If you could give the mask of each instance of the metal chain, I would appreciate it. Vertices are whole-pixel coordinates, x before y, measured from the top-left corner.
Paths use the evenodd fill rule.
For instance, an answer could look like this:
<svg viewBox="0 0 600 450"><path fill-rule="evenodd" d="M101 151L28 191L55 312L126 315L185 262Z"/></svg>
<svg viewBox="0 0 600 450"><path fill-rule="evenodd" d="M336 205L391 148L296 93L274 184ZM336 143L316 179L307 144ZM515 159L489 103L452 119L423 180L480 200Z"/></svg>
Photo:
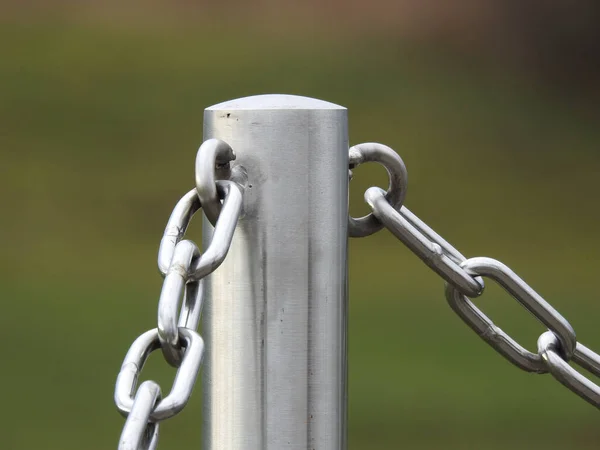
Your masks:
<svg viewBox="0 0 600 450"><path fill-rule="evenodd" d="M127 418L119 442L119 450L155 450L158 442L159 423L178 414L188 402L198 375L204 352L204 342L196 330L199 323L202 304L202 280L220 266L228 252L242 208L243 187L235 181L215 179L230 176L229 162L236 158L229 144L212 139L203 143L198 152L196 163L196 188L184 195L176 205L169 219L160 243L158 255L158 268L164 279L158 306L158 327L144 333L135 340L126 355L117 378L114 397L117 408ZM163 399L160 386L152 381L146 381L136 388L140 373L150 353L160 348L165 360L177 370L171 390ZM203 206L207 216L214 225L212 240L203 254L192 240L183 240L191 218ZM232 178L243 181L244 169L239 169Z"/></svg>
<svg viewBox="0 0 600 450"><path fill-rule="evenodd" d="M351 169L365 161L377 161L384 165L390 175L390 189L386 192L376 187L369 188L365 193L365 199L373 211L368 224L368 232L362 232L363 228L353 226L357 220L350 218L350 236L356 237L371 234L385 227L443 279L446 283L446 298L450 306L464 322L495 350L516 366L528 372L541 373L550 372L559 382L596 407L600 409L600 387L568 365L569 360L600 378L600 356L577 341L575 333L568 321L515 273L500 261L485 257L467 259L402 204L406 191L406 169L400 157L395 158L389 154L390 147L370 143L351 147L349 156ZM494 324L470 299L481 295L484 289L483 276L495 281L526 309L549 329L539 337L537 354L527 350ZM404 184L393 186L391 173L400 174ZM369 159L357 156L365 145L370 150Z"/></svg>
<svg viewBox="0 0 600 450"><path fill-rule="evenodd" d="M119 411L127 417L119 443L120 450L157 449L160 422L178 414L188 402L198 375L204 352L204 343L197 331L202 305L202 280L220 266L228 252L242 208L243 190L244 170L232 171L228 164L236 157L230 146L222 141L212 139L202 143L196 159L196 188L185 194L176 205L167 223L158 251L158 268L164 279L158 306L158 326L138 337L127 352L116 381L115 402ZM360 218L349 217L349 236L354 237L368 236L385 227L440 276L446 281L446 299L457 315L485 341L514 365L528 372L551 373L559 382L596 407L600 409L600 387L570 366L569 360L600 378L600 356L577 341L575 333L569 322L507 266L496 260L484 257L466 258L403 205L407 187L407 171L402 159L389 147L374 142L353 146L349 151L350 170L365 162L376 162L384 166L389 176L388 192L376 187L369 188L365 193L365 199L373 213ZM499 328L472 303L471 298L480 296L484 290L483 276L494 280L549 329L539 337L537 353L527 350ZM141 371L150 353L160 348L167 363L178 369L171 390L163 399L160 386L152 381L146 381L136 388ZM212 240L203 254L194 242L184 237L192 217L203 205L206 216L214 226Z"/></svg>

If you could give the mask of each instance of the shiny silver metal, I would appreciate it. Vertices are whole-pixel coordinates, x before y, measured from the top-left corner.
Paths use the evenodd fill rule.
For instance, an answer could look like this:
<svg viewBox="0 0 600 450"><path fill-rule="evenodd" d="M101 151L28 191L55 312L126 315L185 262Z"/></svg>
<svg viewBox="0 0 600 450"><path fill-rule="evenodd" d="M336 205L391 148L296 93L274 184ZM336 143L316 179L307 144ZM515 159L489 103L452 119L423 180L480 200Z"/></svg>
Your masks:
<svg viewBox="0 0 600 450"><path fill-rule="evenodd" d="M179 338L178 326L193 330L197 330L202 304L202 294L199 288L199 281L193 281L188 284L189 274L193 261L201 255L197 246L191 240L183 240L176 245L173 257L168 271L163 283L158 306L158 333L164 358L172 367L180 367L183 351ZM181 303L181 312L178 310Z"/></svg>
<svg viewBox="0 0 600 450"><path fill-rule="evenodd" d="M168 221L161 240L158 253L158 267L161 274L166 275L170 265L176 245L184 237L192 217L201 206L200 201L195 188L184 195L175 206Z"/></svg>
<svg viewBox="0 0 600 450"><path fill-rule="evenodd" d="M220 139L231 145L237 156L231 172L241 163L247 170L248 178L243 209L227 258L219 269L205 279L205 300L202 328L208 344L203 377L203 450L344 450L346 446L346 386L348 171L347 112L345 108L315 99L284 95L265 95L234 100L211 107L205 111L204 137ZM216 241L211 224L204 220L204 244Z"/></svg>
<svg viewBox="0 0 600 450"><path fill-rule="evenodd" d="M195 263L192 269L189 279L193 281L198 281L216 269L223 261L228 251L242 208L242 195L244 188L239 182L245 183L245 171L237 171L238 180L234 181L220 180L215 182L215 186L219 200L224 200L219 215L221 224L217 227L211 244ZM169 219L159 246L158 259L159 270L164 276L168 272L176 245L182 240L193 215L202 207L198 197L196 188L184 195L175 207Z"/></svg>
<svg viewBox="0 0 600 450"><path fill-rule="evenodd" d="M137 391L133 405L128 415L120 437L118 450L154 450L157 448L159 432L159 423L155 422L150 422L150 415L155 406L161 399L161 391L159 385L152 381L145 381L140 386Z"/></svg>
<svg viewBox="0 0 600 450"><path fill-rule="evenodd" d="M200 280L218 268L223 262L230 248L232 241L234 232L242 211L243 191L243 187L238 182L221 180L216 182L217 191L219 198L223 199L222 209L210 238L210 242L203 233L203 239L205 250L191 267L189 275L189 280L194 281Z"/></svg>
<svg viewBox="0 0 600 450"><path fill-rule="evenodd" d="M377 187L371 187L365 193L365 199L373 211L374 216L391 232L425 263L446 281L457 288L460 292L472 297L478 296L483 292L484 286L482 277L473 277L459 265L467 259L453 247L413 214L403 205L399 212L391 205L385 197L385 192Z"/></svg>
<svg viewBox="0 0 600 450"><path fill-rule="evenodd" d="M490 258L479 257L468 259L462 263L461 267L475 276L487 277L495 281L558 337L567 360L572 357L576 344L575 332L567 320L509 268L501 262ZM465 296L449 283L446 287L446 297L453 310L483 339L498 352L511 362L522 369L530 372L543 373L548 372L540 355L527 350L511 338L499 328Z"/></svg>
<svg viewBox="0 0 600 450"><path fill-rule="evenodd" d="M598 377L600 377L600 355L596 353L590 349L579 342L578 341L572 360L573 362L592 373Z"/></svg>
<svg viewBox="0 0 600 450"><path fill-rule="evenodd" d="M169 220L159 247L158 266L165 278L159 303L158 327L139 336L127 353L116 382L115 401L122 414L128 417L118 447L123 450L156 449L159 422L175 415L188 403L202 360L205 346L197 332L204 292L209 300L203 326L210 342L204 385L204 441L206 450L346 450L347 372L347 238L370 235L385 226L447 282L446 296L452 308L478 334L507 359L524 370L541 373L551 372L558 381L600 409L600 387L568 365L569 360L600 377L600 356L577 341L572 327L559 313L504 264L489 258L467 259L404 206L408 176L402 159L389 147L374 143L359 144L347 150L347 117L345 108L318 100L295 96L267 95L238 99L206 109L204 131L207 140L200 147L196 161L196 188L179 200ZM483 276L492 278L551 330L539 336L537 354L528 351L500 329L468 299L483 292ZM373 161L384 165L391 181L387 192L375 187L364 192L373 214L357 219L348 216L348 181L356 165ZM149 354L160 347L168 363L178 368L170 394L162 400L159 385L149 380L136 389L138 377ZM203 204L205 213L202 255L193 241L182 240L193 215ZM222 263L231 248L230 256L220 271L215 271ZM231 164L236 158L231 146L241 155L235 166Z"/></svg>
<svg viewBox="0 0 600 450"><path fill-rule="evenodd" d="M560 341L553 332L549 331L542 334L538 340L538 351L543 361L546 365L550 373L562 384L568 388L573 392L596 407L600 409L600 386L594 383L582 374L573 369L562 357L563 350ZM596 376L600 376L600 356L578 342L572 359L577 364L589 370Z"/></svg>
<svg viewBox="0 0 600 450"><path fill-rule="evenodd" d="M349 149L349 168L353 169L359 165L366 162L376 162L382 165L388 173L389 179L389 187L385 196L386 200L392 208L397 211L401 208L406 195L408 174L404 163L400 156L392 149L385 145L377 143L363 143L354 146ZM371 213L366 216L359 218L354 218L349 215L349 221L348 228L350 237L363 237L368 236L382 229L384 225Z"/></svg>
<svg viewBox="0 0 600 450"><path fill-rule="evenodd" d="M180 366L177 371L170 393L157 404L150 416L150 421L161 421L172 417L180 412L188 402L198 375L204 352L204 344L202 338L194 331L184 328L179 328L179 333L185 349ZM152 329L139 336L134 342L126 355L117 378L114 398L118 409L125 417L131 410L134 403L134 393L139 375L150 353L160 347L160 343L157 329Z"/></svg>
<svg viewBox="0 0 600 450"><path fill-rule="evenodd" d="M220 199L217 193L216 183L216 179L229 179L230 175L230 170L229 163L236 158L235 154L231 147L226 142L216 139L208 139L202 143L197 153L196 162L196 187L198 196L202 203L204 212L209 221L214 225L218 218L222 207Z"/></svg>

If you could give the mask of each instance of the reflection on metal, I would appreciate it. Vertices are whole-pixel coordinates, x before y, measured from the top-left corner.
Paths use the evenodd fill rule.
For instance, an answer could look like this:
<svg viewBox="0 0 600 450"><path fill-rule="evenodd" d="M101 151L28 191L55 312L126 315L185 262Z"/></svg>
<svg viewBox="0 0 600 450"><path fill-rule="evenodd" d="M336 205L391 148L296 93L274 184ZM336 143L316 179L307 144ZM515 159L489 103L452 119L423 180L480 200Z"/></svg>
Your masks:
<svg viewBox="0 0 600 450"><path fill-rule="evenodd" d="M348 141L346 108L310 98L282 95L265 95L234 100L208 108L205 112L204 140L218 139L230 145L236 156L231 170L242 164L248 175L242 211L226 260L218 270L204 280L205 298L202 332L208 343L203 379L204 411L203 437L205 450L342 450L346 448L346 370L348 179ZM204 220L204 244L211 242L213 231L211 222Z"/></svg>

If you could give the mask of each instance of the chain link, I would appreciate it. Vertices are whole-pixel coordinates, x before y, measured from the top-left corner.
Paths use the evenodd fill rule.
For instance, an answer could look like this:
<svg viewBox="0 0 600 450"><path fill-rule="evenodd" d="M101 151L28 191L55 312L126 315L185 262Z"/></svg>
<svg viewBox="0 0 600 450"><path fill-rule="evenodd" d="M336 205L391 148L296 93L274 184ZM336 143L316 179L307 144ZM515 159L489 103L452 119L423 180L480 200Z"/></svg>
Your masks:
<svg viewBox="0 0 600 450"><path fill-rule="evenodd" d="M180 412L188 402L199 371L204 351L204 344L202 339L195 331L184 328L179 328L179 337L183 342L182 347L185 349L181 363L177 371L170 393L159 402L153 410L150 417L154 421L161 421L172 417ZM134 392L141 371L149 355L160 347L160 342L158 336L158 330L155 328L144 333L136 339L130 348L125 358L117 378L115 389L115 402L118 409L122 414L127 415L131 410L134 403Z"/></svg>
<svg viewBox="0 0 600 450"><path fill-rule="evenodd" d="M237 183L232 181L218 180L216 184L218 195L223 201L222 209L213 231L211 243L206 250L192 265L189 275L189 279L193 281L200 280L211 273L219 267L224 260L229 250L237 223L240 217L242 208L243 196L242 187Z"/></svg>
<svg viewBox="0 0 600 450"><path fill-rule="evenodd" d="M404 184L395 195L390 189L387 193L376 187L369 188L365 193L365 200L372 209L372 220L376 220L380 225L370 225L368 234L350 230L350 237L364 236L385 227L442 278L446 281L446 296L448 303L461 319L495 350L516 366L528 372L541 373L550 372L557 380L596 407L600 409L600 387L567 364L570 360L600 378L600 356L577 341L575 333L568 321L506 265L494 259L483 257L467 259L451 245L400 203L393 203L390 199L403 198L406 188ZM485 288L482 277L491 278L549 329L538 339L538 352L534 353L526 349L499 328L471 302L470 298L480 296ZM389 147L367 144L372 152L369 161L381 161L381 154L386 154L386 158L391 159L387 154ZM365 144L350 148L350 170L355 166L357 158L355 149ZM407 174L405 168L394 168L399 173Z"/></svg>
<svg viewBox="0 0 600 450"><path fill-rule="evenodd" d="M204 342L196 332L200 319L202 304L202 283L204 278L219 267L227 255L241 213L243 198L243 187L236 181L245 182L245 170L239 166L234 174L229 168L229 162L236 157L228 144L213 139L201 144L196 160L196 188L184 195L176 205L168 221L160 243L158 255L158 268L164 279L158 306L158 327L144 333L135 340L126 355L117 378L114 397L117 408L127 419L120 439L119 450L157 449L159 422L177 415L189 401L199 372L204 352ZM160 386L152 381L146 381L135 390L143 367L150 353L160 348L166 362L177 369L171 390L167 396L162 398ZM203 254L193 241L183 239L193 216L202 206L214 229L211 242ZM219 178L231 176L235 181L216 179L215 171Z"/></svg>
<svg viewBox="0 0 600 450"><path fill-rule="evenodd" d="M173 210L169 219L159 246L158 257L158 267L160 272L163 276L167 274L172 260L176 245L183 239L193 215L201 208L201 204L195 189L193 189L183 196L178 202Z"/></svg>
<svg viewBox="0 0 600 450"><path fill-rule="evenodd" d="M163 283L158 306L158 334L164 358L172 367L177 367L181 364L182 354L182 347L179 339L178 326L194 330L198 327L202 305L202 292L199 281L188 282L190 269L193 259L197 259L201 253L198 248L191 240L183 240L176 245L171 264ZM177 314L180 302L182 303L181 312Z"/></svg>
<svg viewBox="0 0 600 450"><path fill-rule="evenodd" d="M153 450L157 449L159 430L159 423L155 422L150 422L150 414L156 405L161 399L161 393L160 386L152 381L146 381L140 385L136 394L134 402L128 416L121 435L118 450Z"/></svg>
<svg viewBox="0 0 600 450"><path fill-rule="evenodd" d="M558 337L564 357L568 360L572 357L576 343L575 332L565 318L559 313L509 268L500 262L490 258L479 257L467 260L460 265L473 274L485 276L495 281ZM486 315L476 308L470 300L451 285L446 285L446 297L451 307L463 321L491 346L511 362L525 371L541 373L547 372L540 356L525 349L494 324Z"/></svg>

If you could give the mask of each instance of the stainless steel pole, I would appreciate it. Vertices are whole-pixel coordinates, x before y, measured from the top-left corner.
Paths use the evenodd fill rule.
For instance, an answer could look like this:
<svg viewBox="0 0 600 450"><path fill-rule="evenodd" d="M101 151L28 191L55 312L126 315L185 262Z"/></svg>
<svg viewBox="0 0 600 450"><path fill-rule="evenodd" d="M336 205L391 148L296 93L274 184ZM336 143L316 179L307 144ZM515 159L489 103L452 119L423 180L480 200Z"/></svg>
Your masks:
<svg viewBox="0 0 600 450"><path fill-rule="evenodd" d="M230 250L223 265L204 281L205 301L202 331L207 347L203 378L203 438L205 450L342 450L346 448L347 382L347 233L348 211L348 149L347 110L337 105L314 99L287 95L262 95L229 101L206 109L204 119L204 139L217 138L227 142L237 155L234 165L243 165L249 173L243 212ZM213 227L204 219L204 245L209 242Z"/></svg>

